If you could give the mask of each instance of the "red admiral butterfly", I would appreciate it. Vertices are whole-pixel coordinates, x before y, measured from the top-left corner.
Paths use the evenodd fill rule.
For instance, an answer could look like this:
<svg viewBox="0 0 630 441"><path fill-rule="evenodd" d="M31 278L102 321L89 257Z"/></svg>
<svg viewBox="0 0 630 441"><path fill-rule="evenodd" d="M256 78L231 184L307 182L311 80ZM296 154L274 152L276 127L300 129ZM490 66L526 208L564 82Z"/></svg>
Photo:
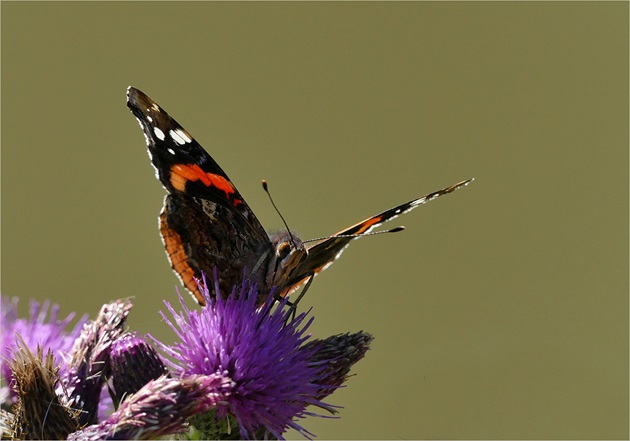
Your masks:
<svg viewBox="0 0 630 441"><path fill-rule="evenodd" d="M257 286L263 298L274 285L279 296L284 297L306 283L336 260L352 239L366 234L376 227L431 200L467 185L472 179L461 182L382 212L313 244L302 242L295 233L285 230L268 235L254 214L223 170L192 136L149 97L137 89L129 87L127 91L127 104L139 122L144 132L150 156L158 177L168 192L159 218L161 235L173 268L183 283L201 305L206 304L194 280L202 278L202 273L212 274L215 267L218 272L220 289L225 296L246 277Z"/></svg>

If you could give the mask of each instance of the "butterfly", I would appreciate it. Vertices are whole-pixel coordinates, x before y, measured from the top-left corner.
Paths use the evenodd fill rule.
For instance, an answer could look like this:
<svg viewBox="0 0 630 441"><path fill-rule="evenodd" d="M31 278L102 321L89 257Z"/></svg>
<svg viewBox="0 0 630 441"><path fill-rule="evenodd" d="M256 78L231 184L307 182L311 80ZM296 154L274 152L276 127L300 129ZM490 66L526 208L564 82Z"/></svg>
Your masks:
<svg viewBox="0 0 630 441"><path fill-rule="evenodd" d="M394 207L322 239L303 242L295 232L288 229L268 234L225 172L194 138L152 99L136 88L128 87L127 92L127 105L138 121L144 133L150 157L158 178L168 192L159 219L159 227L168 257L175 272L200 305L205 305L205 300L198 286L203 274L212 274L216 268L221 295L225 296L245 280L256 285L262 303L273 286L277 297L285 297L303 285L308 286L314 277L333 263L353 239L370 233L374 228L425 203L468 185L473 179L466 180Z"/></svg>

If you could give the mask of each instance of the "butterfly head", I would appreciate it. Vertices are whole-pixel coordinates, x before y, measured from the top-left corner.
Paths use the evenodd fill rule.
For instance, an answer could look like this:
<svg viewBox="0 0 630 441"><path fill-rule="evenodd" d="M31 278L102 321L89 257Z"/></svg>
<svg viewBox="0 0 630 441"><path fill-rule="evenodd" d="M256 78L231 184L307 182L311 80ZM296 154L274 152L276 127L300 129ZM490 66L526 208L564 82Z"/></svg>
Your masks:
<svg viewBox="0 0 630 441"><path fill-rule="evenodd" d="M274 257L271 261L268 271L268 280L271 286L286 286L288 278L292 269L296 268L300 263L306 259L307 253L306 248L301 240L295 233L288 230L283 230L269 235L273 247L274 253Z"/></svg>

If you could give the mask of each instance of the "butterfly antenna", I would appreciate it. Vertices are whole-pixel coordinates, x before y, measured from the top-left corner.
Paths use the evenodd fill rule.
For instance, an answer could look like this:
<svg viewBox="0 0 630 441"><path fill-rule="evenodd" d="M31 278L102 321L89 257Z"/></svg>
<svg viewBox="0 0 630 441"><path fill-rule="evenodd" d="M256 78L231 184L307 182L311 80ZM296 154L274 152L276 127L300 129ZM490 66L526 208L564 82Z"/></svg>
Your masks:
<svg viewBox="0 0 630 441"><path fill-rule="evenodd" d="M388 233L394 233L399 232L404 230L406 228L403 226L399 226L391 229L373 232L369 232L357 234L349 234L345 235L341 234L305 240L302 242L305 243L319 241L329 239L335 237L343 237L354 238L373 235Z"/></svg>
<svg viewBox="0 0 630 441"><path fill-rule="evenodd" d="M286 221L273 200L268 188L268 184L267 184L266 180L262 180L262 185L264 190L267 194L269 198L272 205L283 222L286 228L288 233L292 244L295 248L296 244L296 243L293 237Z"/></svg>

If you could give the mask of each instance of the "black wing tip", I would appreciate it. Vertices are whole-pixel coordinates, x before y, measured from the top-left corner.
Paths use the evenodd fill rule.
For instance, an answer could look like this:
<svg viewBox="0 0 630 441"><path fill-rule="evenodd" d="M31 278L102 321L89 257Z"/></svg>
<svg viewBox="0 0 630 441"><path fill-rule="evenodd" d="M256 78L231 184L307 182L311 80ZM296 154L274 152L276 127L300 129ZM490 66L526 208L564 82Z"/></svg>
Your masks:
<svg viewBox="0 0 630 441"><path fill-rule="evenodd" d="M437 193L444 194L450 193L459 189L467 186L475 180L475 178L469 178L469 179L459 182L448 187L439 192L435 192Z"/></svg>
<svg viewBox="0 0 630 441"><path fill-rule="evenodd" d="M128 86L126 94L127 100L127 105L131 110L135 110L145 114L150 107L154 108L158 106L150 97L138 89L132 86Z"/></svg>
<svg viewBox="0 0 630 441"><path fill-rule="evenodd" d="M467 186L475 180L475 178L474 177L460 182L452 186L455 190L456 189Z"/></svg>
<svg viewBox="0 0 630 441"><path fill-rule="evenodd" d="M138 89L132 86L128 86L126 90L127 105L129 106L133 105L137 105L138 100L138 96L143 93Z"/></svg>
<svg viewBox="0 0 630 441"><path fill-rule="evenodd" d="M420 205L424 204L437 198L444 195L449 194L457 190L467 186L475 180L475 178L469 178L471 179L464 180L445 188L426 195L419 198L411 201L406 204L408 207L402 210L400 214L405 213L415 208Z"/></svg>
<svg viewBox="0 0 630 441"><path fill-rule="evenodd" d="M178 130L182 132L178 135L185 137L179 143L179 145L186 144L190 142L192 138L173 118L151 98L140 90L130 85L127 89L127 106L138 120L146 135L151 138L156 142L155 135L155 131L151 128L158 128L164 133L169 130ZM164 138L158 137L160 141L164 141Z"/></svg>

